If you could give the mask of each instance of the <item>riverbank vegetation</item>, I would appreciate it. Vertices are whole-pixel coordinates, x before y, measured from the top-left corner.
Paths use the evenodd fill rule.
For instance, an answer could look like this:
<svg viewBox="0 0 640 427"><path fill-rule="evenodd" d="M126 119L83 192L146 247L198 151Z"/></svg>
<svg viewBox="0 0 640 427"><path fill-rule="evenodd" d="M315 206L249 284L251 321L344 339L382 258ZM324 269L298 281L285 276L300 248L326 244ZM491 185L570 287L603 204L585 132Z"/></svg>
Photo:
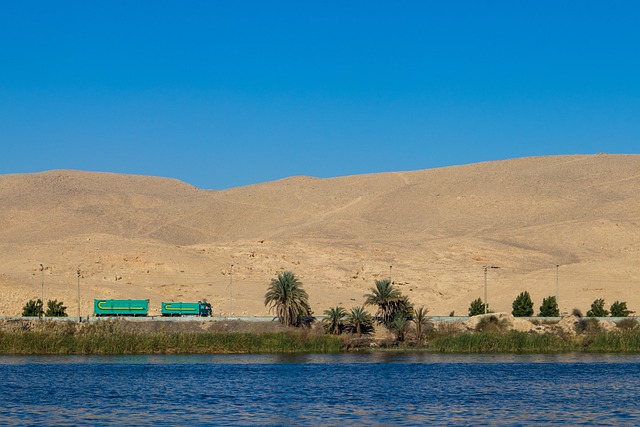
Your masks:
<svg viewBox="0 0 640 427"><path fill-rule="evenodd" d="M422 351L438 353L524 353L609 352L640 352L640 327L635 319L622 320L614 329L604 329L596 319L579 319L571 333L555 328L559 325L546 325L553 329L545 332L524 332L510 329L508 320L489 315L480 320L473 330L461 330L461 324L445 322L436 325L422 322L420 331L414 326L407 328L402 340L398 340L397 332L388 331L387 336L349 333L339 335L327 334L321 324L311 328L284 327L277 322L271 322L267 325L257 325L253 322L234 321L233 327L221 328L218 322L133 322L121 319L78 324L74 322L46 320L15 321L0 326L0 355L65 355L74 354L97 355L164 354L236 354L259 353L333 353L347 351L375 351L387 349L402 351Z"/></svg>
<svg viewBox="0 0 640 427"><path fill-rule="evenodd" d="M0 354L9 355L61 355L74 354L97 355L164 354L304 353L328 353L341 351L344 347L342 341L335 336L327 335L306 329L293 329L281 331L251 331L255 325L236 326L233 331L215 330L211 331L180 327L173 322L166 322L158 328L148 328L149 325L123 320L102 321L86 324L45 320L17 321L12 327L0 329Z"/></svg>

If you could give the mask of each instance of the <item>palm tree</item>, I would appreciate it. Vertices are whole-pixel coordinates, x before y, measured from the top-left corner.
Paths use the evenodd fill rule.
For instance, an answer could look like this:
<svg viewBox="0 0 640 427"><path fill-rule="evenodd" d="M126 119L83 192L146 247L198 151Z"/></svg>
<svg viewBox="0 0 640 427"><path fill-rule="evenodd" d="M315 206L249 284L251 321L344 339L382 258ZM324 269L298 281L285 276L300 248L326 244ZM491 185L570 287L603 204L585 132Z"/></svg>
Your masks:
<svg viewBox="0 0 640 427"><path fill-rule="evenodd" d="M422 338L424 328L428 323L429 318L427 316L429 310L423 306L414 311L413 318L412 319L415 325L416 329L416 335L418 339Z"/></svg>
<svg viewBox="0 0 640 427"><path fill-rule="evenodd" d="M343 321L347 314L347 313L343 307L337 306L324 311L325 316L326 316L323 320L325 331L328 333L336 335L340 334L344 328Z"/></svg>
<svg viewBox="0 0 640 427"><path fill-rule="evenodd" d="M346 327L350 332L355 333L360 337L361 337L363 333L366 334L373 332L373 320L370 314L363 309L365 307L359 306L351 309L350 313L347 316L346 320L347 324Z"/></svg>
<svg viewBox="0 0 640 427"><path fill-rule="evenodd" d="M269 306L269 312L274 311L280 322L287 326L299 326L303 317L307 317L311 315L311 310L308 301L308 294L302 287L302 283L295 277L294 273L288 271L278 274L278 278L272 279L265 297L265 306Z"/></svg>
<svg viewBox="0 0 640 427"><path fill-rule="evenodd" d="M49 300L47 303L47 309L45 315L47 317L66 317L68 316L66 312L67 308L62 301L58 302L57 300Z"/></svg>
<svg viewBox="0 0 640 427"><path fill-rule="evenodd" d="M375 288L371 288L372 294L365 294L365 305L375 305L379 307L376 315L380 323L387 324L395 317L394 314L396 306L403 298L400 291L394 287L392 283L387 279L382 280L376 280L375 284Z"/></svg>

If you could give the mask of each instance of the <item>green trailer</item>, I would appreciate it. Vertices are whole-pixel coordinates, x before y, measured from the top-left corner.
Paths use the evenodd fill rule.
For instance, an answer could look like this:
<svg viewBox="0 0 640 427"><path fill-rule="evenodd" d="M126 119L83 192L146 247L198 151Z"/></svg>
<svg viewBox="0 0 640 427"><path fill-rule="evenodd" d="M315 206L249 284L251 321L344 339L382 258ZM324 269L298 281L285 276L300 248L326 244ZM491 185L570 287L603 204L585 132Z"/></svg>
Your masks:
<svg viewBox="0 0 640 427"><path fill-rule="evenodd" d="M98 317L105 316L147 316L149 308L149 300L125 300L103 299L94 299L94 316Z"/></svg>
<svg viewBox="0 0 640 427"><path fill-rule="evenodd" d="M212 315L212 311L211 304L205 301L191 302L162 302L161 311L162 316L170 316L174 317L185 316L196 316L207 317Z"/></svg>

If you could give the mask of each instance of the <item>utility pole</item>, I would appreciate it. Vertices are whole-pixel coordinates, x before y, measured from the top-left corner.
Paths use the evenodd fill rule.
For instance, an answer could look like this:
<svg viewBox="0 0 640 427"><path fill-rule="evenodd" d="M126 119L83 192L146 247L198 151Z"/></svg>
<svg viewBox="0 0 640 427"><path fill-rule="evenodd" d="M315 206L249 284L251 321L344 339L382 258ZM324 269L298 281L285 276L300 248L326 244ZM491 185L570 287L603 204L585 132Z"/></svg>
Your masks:
<svg viewBox="0 0 640 427"><path fill-rule="evenodd" d="M558 307L558 311L559 309L559 264L557 264L556 267L556 303Z"/></svg>
<svg viewBox="0 0 640 427"><path fill-rule="evenodd" d="M230 317L232 313L232 293L233 273L233 264L231 264L230 273L230 281L229 288L230 292L229 297L229 316L227 317Z"/></svg>
<svg viewBox="0 0 640 427"><path fill-rule="evenodd" d="M44 267L42 263L40 264L41 278L41 300L44 305Z"/></svg>
<svg viewBox="0 0 640 427"><path fill-rule="evenodd" d="M488 267L486 265L484 268L484 314L487 314L488 305L487 302L487 271Z"/></svg>
<svg viewBox="0 0 640 427"><path fill-rule="evenodd" d="M487 283L487 272L489 268L493 269L497 269L501 267L499 267L494 265L490 265L490 266L485 265L484 268L484 314L488 314L488 310Z"/></svg>
<svg viewBox="0 0 640 427"><path fill-rule="evenodd" d="M392 284L392 265L390 265L389 270L390 270L389 279L390 284Z"/></svg>
<svg viewBox="0 0 640 427"><path fill-rule="evenodd" d="M78 283L77 290L77 294L78 314L78 322L82 321L81 320L80 313L80 281L81 271L79 267L77 270L77 285Z"/></svg>

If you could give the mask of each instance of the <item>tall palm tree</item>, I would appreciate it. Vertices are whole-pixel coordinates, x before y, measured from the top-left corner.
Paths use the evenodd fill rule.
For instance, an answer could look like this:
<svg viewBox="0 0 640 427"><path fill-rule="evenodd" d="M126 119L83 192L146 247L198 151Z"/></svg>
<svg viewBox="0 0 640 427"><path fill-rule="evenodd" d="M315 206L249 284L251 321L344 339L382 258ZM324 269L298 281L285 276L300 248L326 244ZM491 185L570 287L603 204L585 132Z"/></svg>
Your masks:
<svg viewBox="0 0 640 427"><path fill-rule="evenodd" d="M332 334L337 335L341 333L344 327L343 321L347 314L347 313L343 307L337 306L324 311L325 317L323 321L326 332Z"/></svg>
<svg viewBox="0 0 640 427"><path fill-rule="evenodd" d="M269 306L269 312L274 311L280 322L287 326L299 326L303 317L311 315L311 311L308 301L308 294L302 287L302 283L295 277L294 273L286 271L280 274L276 278L272 279L265 297L265 306Z"/></svg>
<svg viewBox="0 0 640 427"><path fill-rule="evenodd" d="M416 335L418 339L421 339L423 335L423 331L424 327L428 324L429 319L427 316L429 310L422 306L414 311L412 319L415 325L416 331Z"/></svg>
<svg viewBox="0 0 640 427"><path fill-rule="evenodd" d="M399 289L398 291L388 279L376 280L375 284L375 288L371 288L371 294L365 294L365 305L375 305L379 308L375 316L378 317L380 323L387 324L395 317L396 306L404 299Z"/></svg>
<svg viewBox="0 0 640 427"><path fill-rule="evenodd" d="M351 309L350 313L348 314L346 319L347 325L347 329L351 332L357 334L360 338L363 333L366 334L373 332L373 320L370 314L363 309L365 307L359 306Z"/></svg>

